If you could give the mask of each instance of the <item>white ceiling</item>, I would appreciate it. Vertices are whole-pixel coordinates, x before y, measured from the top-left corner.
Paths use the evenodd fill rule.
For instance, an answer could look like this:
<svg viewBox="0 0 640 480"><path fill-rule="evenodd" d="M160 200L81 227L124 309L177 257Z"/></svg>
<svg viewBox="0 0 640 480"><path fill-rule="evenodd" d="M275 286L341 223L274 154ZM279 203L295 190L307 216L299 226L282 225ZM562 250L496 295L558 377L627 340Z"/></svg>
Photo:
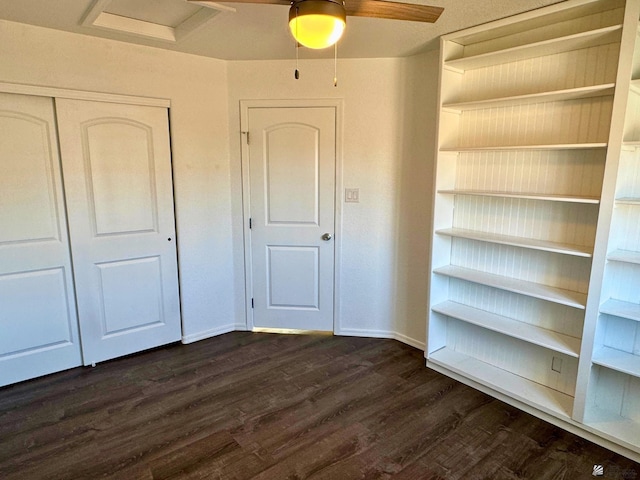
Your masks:
<svg viewBox="0 0 640 480"><path fill-rule="evenodd" d="M199 28L175 42L153 39L82 24L83 20L92 7L97 6L116 15L127 15L164 25L176 25L203 8L180 0L0 0L0 19L7 20L156 47L227 60L256 60L289 59L295 57L295 45L287 29L288 7L276 5L253 5L226 3L221 5L235 8L235 11L210 11L216 14ZM436 24L370 18L348 17L346 31L338 47L339 58L403 57L438 47L437 39L440 35L559 2L565 0L405 0L409 2L442 6L445 10ZM318 52L301 48L300 58L320 58L333 56L333 48Z"/></svg>

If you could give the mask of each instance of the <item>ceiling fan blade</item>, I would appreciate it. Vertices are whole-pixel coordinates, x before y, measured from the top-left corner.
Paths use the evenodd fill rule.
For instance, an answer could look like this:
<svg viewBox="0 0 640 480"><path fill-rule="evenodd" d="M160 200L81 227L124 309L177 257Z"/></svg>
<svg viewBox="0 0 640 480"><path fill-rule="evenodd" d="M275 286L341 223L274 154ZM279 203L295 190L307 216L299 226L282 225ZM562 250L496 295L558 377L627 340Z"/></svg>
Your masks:
<svg viewBox="0 0 640 480"><path fill-rule="evenodd" d="M291 6L291 0L221 0L217 1L211 0L187 0L189 3L196 4L215 9L219 9L219 2L230 3L237 3L260 4L267 4L282 5Z"/></svg>
<svg viewBox="0 0 640 480"><path fill-rule="evenodd" d="M413 4L390 2L382 0L345 0L345 8L348 16L355 16L379 18L402 20L434 23L439 17L445 8L442 7Z"/></svg>
<svg viewBox="0 0 640 480"><path fill-rule="evenodd" d="M402 20L433 23L437 20L444 9L443 7L384 1L386 0L345 0L345 8L347 16L355 16ZM224 3L231 3L268 4L291 6L291 0L220 0ZM196 4L220 10L222 7L216 0L186 0L190 3Z"/></svg>

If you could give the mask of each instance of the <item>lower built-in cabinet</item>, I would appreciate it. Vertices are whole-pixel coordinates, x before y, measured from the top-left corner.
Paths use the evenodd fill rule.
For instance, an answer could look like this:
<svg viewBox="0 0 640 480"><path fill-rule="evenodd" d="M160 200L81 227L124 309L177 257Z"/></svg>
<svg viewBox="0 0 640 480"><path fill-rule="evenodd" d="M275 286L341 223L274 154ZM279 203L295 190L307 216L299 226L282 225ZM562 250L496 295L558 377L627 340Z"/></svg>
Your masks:
<svg viewBox="0 0 640 480"><path fill-rule="evenodd" d="M430 301L426 354L428 366L635 459L640 459L640 153L640 92L634 76L640 77L640 53L634 52L640 12L640 0L574 0L442 37Z"/></svg>

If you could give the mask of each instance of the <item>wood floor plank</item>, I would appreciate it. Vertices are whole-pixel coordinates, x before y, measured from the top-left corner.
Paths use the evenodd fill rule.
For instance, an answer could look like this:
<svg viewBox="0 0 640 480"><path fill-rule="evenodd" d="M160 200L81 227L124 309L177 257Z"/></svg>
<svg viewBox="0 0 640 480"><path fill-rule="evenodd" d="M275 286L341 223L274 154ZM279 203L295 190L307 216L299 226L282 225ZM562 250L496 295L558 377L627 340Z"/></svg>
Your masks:
<svg viewBox="0 0 640 480"><path fill-rule="evenodd" d="M188 345L172 345L87 368L78 368L0 389L0 480L68 480L105 478L110 480L227 479L394 479L398 480L487 479L561 479L589 478L594 463L602 463L621 472L636 472L640 479L639 465L426 368L422 352L392 340L307 335L301 336L236 332Z"/></svg>

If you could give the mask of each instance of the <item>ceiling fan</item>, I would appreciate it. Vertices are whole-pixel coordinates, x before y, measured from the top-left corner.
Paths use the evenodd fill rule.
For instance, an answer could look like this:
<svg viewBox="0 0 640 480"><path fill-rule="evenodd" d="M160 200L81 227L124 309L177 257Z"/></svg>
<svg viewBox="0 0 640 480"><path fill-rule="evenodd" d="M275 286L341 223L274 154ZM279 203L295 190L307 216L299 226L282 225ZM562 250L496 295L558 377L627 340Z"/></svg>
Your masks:
<svg viewBox="0 0 640 480"><path fill-rule="evenodd" d="M290 6L289 15L289 26L292 34L298 43L310 48L319 49L334 45L340 38L346 26L346 16L356 16L432 23L436 21L443 11L443 7L393 2L382 0L220 0L224 2L285 5ZM221 8L215 0L187 0L190 2L218 9Z"/></svg>

